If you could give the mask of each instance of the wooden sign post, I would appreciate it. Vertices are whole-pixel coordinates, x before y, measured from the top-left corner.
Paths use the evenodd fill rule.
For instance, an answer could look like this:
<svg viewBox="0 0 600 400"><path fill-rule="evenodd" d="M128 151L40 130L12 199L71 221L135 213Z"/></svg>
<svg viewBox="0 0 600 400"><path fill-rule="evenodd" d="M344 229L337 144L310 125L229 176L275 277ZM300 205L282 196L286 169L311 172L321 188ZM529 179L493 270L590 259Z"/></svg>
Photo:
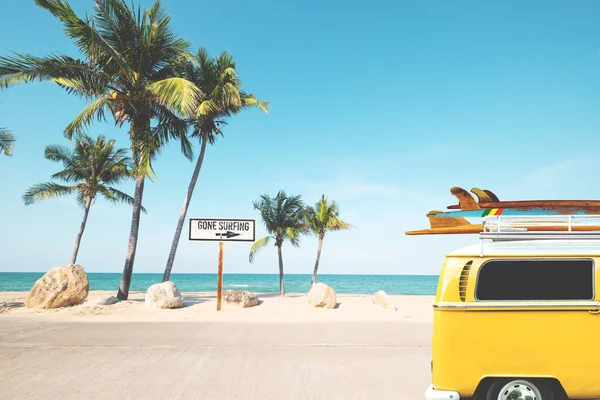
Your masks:
<svg viewBox="0 0 600 400"><path fill-rule="evenodd" d="M218 268L217 293L217 311L221 311L222 299L223 263L223 255L224 241L235 241L242 242L255 241L255 219L242 219L190 218L189 241L219 241Z"/></svg>
<svg viewBox="0 0 600 400"><path fill-rule="evenodd" d="M218 274L217 297L217 311L221 311L222 295L222 285L223 263L223 253L224 243L219 241L218 267Z"/></svg>

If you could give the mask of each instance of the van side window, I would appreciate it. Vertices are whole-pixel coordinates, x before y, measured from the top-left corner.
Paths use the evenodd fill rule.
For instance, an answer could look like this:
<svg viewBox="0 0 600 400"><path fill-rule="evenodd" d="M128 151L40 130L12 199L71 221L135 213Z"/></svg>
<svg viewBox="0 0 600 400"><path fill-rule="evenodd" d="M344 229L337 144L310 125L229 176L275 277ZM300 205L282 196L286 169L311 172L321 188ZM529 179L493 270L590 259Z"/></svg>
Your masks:
<svg viewBox="0 0 600 400"><path fill-rule="evenodd" d="M564 260L550 259L544 260L537 259L535 260L491 260L481 266L477 280L476 295L477 300L593 300L594 296L593 284L594 266L592 259L574 259Z"/></svg>

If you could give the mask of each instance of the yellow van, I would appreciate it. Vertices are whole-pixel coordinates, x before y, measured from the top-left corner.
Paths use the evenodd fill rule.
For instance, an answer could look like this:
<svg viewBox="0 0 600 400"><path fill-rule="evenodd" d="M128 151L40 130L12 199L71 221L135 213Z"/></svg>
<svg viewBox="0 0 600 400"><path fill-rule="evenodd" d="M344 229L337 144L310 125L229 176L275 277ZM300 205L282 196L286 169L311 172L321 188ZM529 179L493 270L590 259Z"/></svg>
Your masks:
<svg viewBox="0 0 600 400"><path fill-rule="evenodd" d="M425 393L426 400L543 400L600 398L600 297L595 289L600 287L600 232L525 232L518 230L503 232L484 232L480 234L480 243L447 254L440 276L435 300L432 348L432 383Z"/></svg>

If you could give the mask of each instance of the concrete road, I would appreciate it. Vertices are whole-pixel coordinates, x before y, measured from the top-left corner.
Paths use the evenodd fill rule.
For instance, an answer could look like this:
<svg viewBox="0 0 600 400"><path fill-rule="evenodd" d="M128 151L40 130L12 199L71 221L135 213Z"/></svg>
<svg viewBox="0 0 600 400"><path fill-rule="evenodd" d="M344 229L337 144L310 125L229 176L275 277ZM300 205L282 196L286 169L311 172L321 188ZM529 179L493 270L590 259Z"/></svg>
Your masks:
<svg viewBox="0 0 600 400"><path fill-rule="evenodd" d="M247 400L264 399L377 399L422 400L430 379L431 324L415 322L359 323L355 322L315 323L187 323L59 322L39 318L4 317L0 320L0 399L161 399L243 399Z"/></svg>

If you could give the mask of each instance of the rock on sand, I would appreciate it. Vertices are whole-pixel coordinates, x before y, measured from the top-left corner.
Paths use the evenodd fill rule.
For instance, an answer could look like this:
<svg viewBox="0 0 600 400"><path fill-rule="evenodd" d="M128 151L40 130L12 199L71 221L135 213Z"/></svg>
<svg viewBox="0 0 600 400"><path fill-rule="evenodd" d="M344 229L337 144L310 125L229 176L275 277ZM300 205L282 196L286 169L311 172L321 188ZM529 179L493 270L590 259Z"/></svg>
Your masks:
<svg viewBox="0 0 600 400"><path fill-rule="evenodd" d="M38 308L47 309L64 307L79 304L87 298L89 291L89 282L86 274L81 266L74 264L66 264L52 269L36 282L26 297L25 304L27 308Z"/></svg>
<svg viewBox="0 0 600 400"><path fill-rule="evenodd" d="M145 297L145 302L146 306L150 307L166 309L181 308L183 304L183 298L180 292L172 281L168 281L152 285L147 291Z"/></svg>
<svg viewBox="0 0 600 400"><path fill-rule="evenodd" d="M110 305L115 304L119 301L117 297L113 296L107 296L99 299L97 302L98 305Z"/></svg>
<svg viewBox="0 0 600 400"><path fill-rule="evenodd" d="M335 308L336 304L336 295L335 290L331 287L323 283L317 283L313 285L308 294L308 303L316 307L329 308Z"/></svg>
<svg viewBox="0 0 600 400"><path fill-rule="evenodd" d="M373 303L387 309L393 310L397 310L397 308L392 302L389 298L385 291L381 290L372 295L372 299Z"/></svg>
<svg viewBox="0 0 600 400"><path fill-rule="evenodd" d="M255 307L258 303L258 297L252 293L247 291L237 290L227 290L223 292L222 300L227 304L231 304L241 306L245 308L250 307Z"/></svg>

